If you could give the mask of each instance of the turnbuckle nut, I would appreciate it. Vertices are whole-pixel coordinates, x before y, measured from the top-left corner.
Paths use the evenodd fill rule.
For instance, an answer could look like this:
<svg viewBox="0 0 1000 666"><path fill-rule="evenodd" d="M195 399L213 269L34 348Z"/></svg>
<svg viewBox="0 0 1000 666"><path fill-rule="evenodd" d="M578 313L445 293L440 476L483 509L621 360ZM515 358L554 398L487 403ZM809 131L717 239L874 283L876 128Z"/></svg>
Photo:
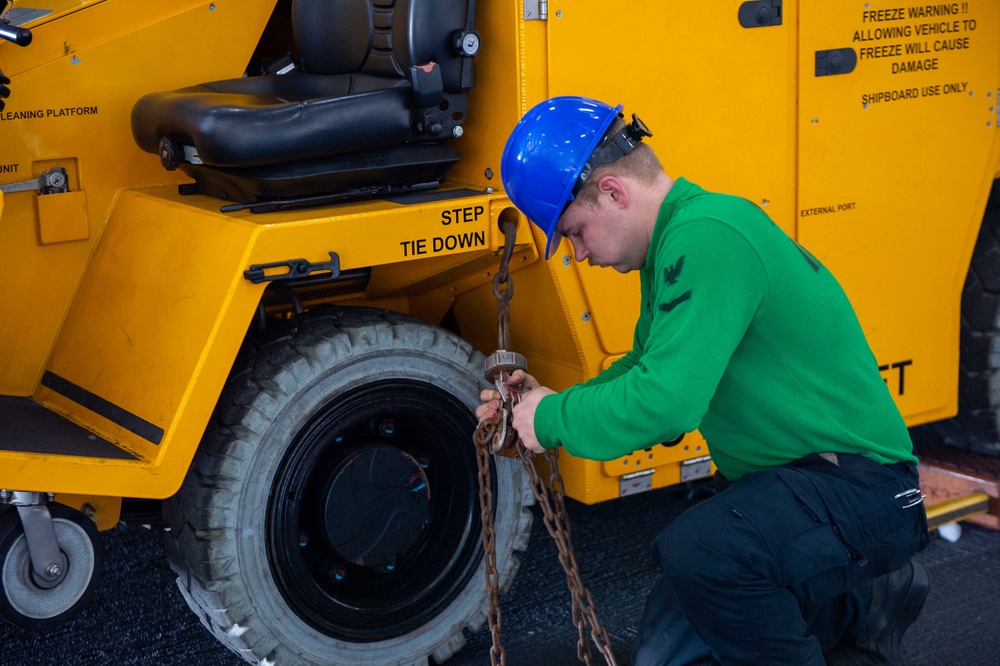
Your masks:
<svg viewBox="0 0 1000 666"><path fill-rule="evenodd" d="M501 349L496 351L487 357L484 362L485 378L492 383L498 379L501 372L510 374L519 369L527 372L527 362L525 357L518 353Z"/></svg>

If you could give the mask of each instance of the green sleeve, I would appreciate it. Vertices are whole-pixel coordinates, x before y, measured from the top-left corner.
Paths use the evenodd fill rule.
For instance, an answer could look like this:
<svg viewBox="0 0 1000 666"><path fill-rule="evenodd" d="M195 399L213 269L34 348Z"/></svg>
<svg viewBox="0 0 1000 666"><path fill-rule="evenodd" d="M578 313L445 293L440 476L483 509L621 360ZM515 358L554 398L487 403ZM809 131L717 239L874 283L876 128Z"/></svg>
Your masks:
<svg viewBox="0 0 1000 666"><path fill-rule="evenodd" d="M707 409L732 354L766 300L767 278L758 256L745 238L725 223L709 218L696 218L671 227L658 247L652 280L658 281L648 317L651 321L641 350L628 360L632 365L610 380L578 385L540 400L535 417L536 436L546 449L561 446L575 456L606 461L670 440L696 429Z"/></svg>

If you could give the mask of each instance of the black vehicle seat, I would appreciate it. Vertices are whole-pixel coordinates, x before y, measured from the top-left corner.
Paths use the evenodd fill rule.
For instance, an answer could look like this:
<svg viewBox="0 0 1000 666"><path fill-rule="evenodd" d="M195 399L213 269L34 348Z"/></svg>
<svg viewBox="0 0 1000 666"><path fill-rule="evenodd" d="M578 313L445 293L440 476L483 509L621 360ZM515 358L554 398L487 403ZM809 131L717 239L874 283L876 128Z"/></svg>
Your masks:
<svg viewBox="0 0 1000 666"><path fill-rule="evenodd" d="M294 73L224 80L143 96L134 106L131 119L134 139L145 152L158 153L166 169L179 168L195 179L198 192L245 202L383 187L402 188L437 184L461 156L442 140L460 136L467 111L466 94L474 82L473 58L480 42L472 27L475 0L293 0L291 7L293 31L300 62Z"/></svg>

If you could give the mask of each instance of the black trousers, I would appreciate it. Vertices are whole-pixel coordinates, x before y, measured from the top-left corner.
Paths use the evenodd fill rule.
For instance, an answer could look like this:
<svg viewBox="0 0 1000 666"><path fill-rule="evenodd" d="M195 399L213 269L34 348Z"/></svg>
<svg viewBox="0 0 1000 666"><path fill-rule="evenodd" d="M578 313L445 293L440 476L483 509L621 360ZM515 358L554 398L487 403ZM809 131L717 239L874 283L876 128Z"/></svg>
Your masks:
<svg viewBox="0 0 1000 666"><path fill-rule="evenodd" d="M814 454L788 465L746 475L720 493L692 507L670 524L652 543L652 553L663 574L648 598L633 656L633 666L685 666L707 664L824 665L823 653L851 632L868 612L871 579L902 567L927 541L926 513L913 490L919 487L915 464L880 465L860 455L838 454L838 465Z"/></svg>

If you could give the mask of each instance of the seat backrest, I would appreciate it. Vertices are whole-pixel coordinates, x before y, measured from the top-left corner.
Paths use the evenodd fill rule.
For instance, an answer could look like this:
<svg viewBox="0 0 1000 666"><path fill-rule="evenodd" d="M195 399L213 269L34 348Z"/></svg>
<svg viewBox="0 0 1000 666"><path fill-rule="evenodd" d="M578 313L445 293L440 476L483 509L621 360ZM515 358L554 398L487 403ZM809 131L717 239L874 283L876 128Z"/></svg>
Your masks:
<svg viewBox="0 0 1000 666"><path fill-rule="evenodd" d="M467 25L468 0L293 0L291 20L304 71L317 74L338 74L363 73L377 76L407 78L410 67L434 61L440 65L445 92L459 92L462 88L462 60L453 44L454 35Z"/></svg>

